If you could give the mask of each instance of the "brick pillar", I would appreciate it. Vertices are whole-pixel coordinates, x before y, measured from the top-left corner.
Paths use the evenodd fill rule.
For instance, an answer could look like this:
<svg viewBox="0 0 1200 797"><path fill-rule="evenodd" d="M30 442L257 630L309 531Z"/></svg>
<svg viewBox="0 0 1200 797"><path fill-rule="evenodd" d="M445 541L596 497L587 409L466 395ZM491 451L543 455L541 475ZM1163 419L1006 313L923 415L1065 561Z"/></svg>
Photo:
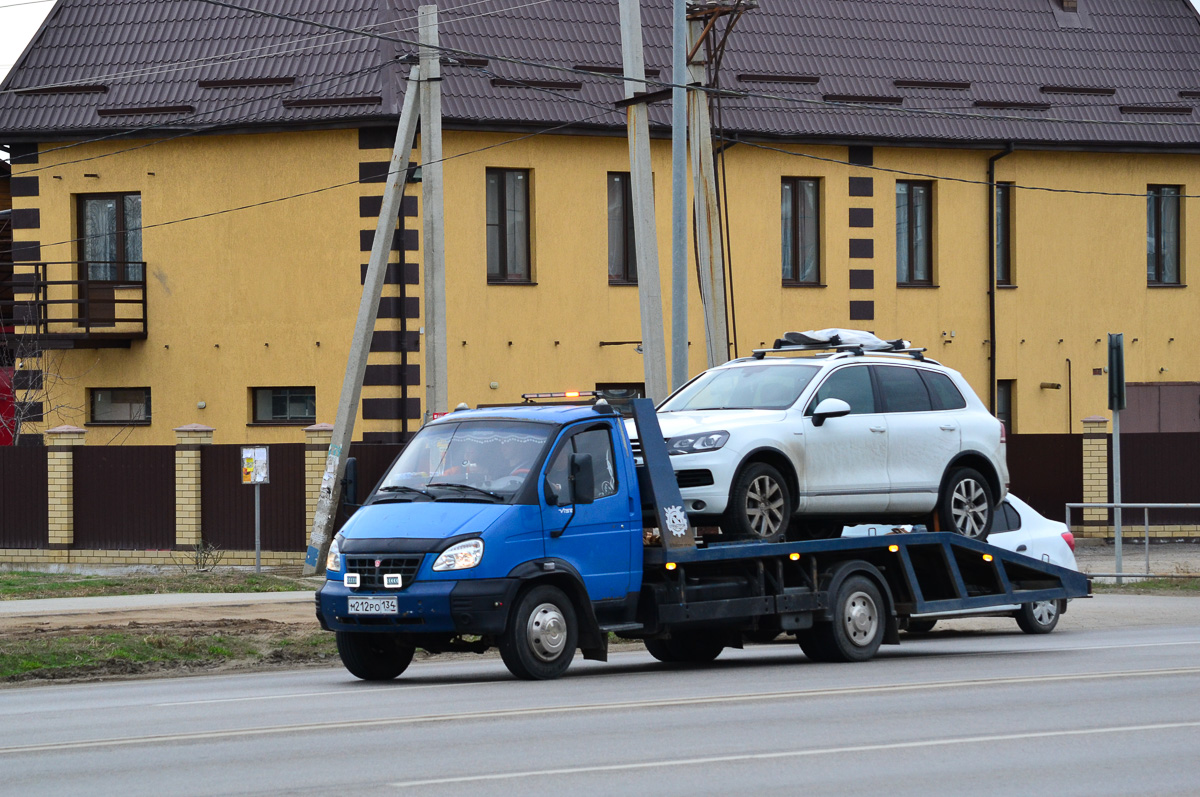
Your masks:
<svg viewBox="0 0 1200 797"><path fill-rule="evenodd" d="M1082 422L1084 427L1083 440L1083 502L1105 503L1109 501L1108 488L1108 419L1098 415L1084 418ZM1084 509L1082 518L1084 526L1107 526L1108 510L1100 509ZM1104 532L1100 529L1097 536L1104 536Z"/></svg>
<svg viewBox="0 0 1200 797"><path fill-rule="evenodd" d="M189 424L175 429L177 440L175 456L175 475L176 511L175 546L179 549L191 549L202 542L201 491L201 460L202 446L212 444L214 428L196 424Z"/></svg>
<svg viewBox="0 0 1200 797"><path fill-rule="evenodd" d="M67 549L72 547L74 542L73 483L74 459L73 448L85 444L85 430L76 426L62 425L45 432L49 439L47 451L48 501L48 549Z"/></svg>
<svg viewBox="0 0 1200 797"><path fill-rule="evenodd" d="M305 448L306 521L305 535L303 539L307 543L309 531L312 527L326 465L328 451L332 438L333 424L320 423L305 428L306 441Z"/></svg>

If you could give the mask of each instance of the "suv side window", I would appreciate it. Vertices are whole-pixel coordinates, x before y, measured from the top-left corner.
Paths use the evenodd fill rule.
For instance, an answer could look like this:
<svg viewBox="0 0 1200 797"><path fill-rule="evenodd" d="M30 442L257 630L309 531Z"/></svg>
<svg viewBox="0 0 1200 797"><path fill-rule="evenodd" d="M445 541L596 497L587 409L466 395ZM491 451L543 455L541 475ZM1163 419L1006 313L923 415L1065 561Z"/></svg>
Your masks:
<svg viewBox="0 0 1200 797"><path fill-rule="evenodd" d="M845 401L851 406L851 414L864 414L876 412L875 399L868 366L852 366L839 369L833 372L818 389L805 414L811 414L817 405L826 398L837 398Z"/></svg>
<svg viewBox="0 0 1200 797"><path fill-rule="evenodd" d="M890 413L909 412L927 412L933 409L929 393L917 369L903 366L874 366L875 374L878 380L885 410Z"/></svg>
<svg viewBox="0 0 1200 797"><path fill-rule="evenodd" d="M918 373L924 381L934 402L934 408L940 410L949 410L962 409L966 407L966 401L951 379L944 374L938 372L918 369Z"/></svg>

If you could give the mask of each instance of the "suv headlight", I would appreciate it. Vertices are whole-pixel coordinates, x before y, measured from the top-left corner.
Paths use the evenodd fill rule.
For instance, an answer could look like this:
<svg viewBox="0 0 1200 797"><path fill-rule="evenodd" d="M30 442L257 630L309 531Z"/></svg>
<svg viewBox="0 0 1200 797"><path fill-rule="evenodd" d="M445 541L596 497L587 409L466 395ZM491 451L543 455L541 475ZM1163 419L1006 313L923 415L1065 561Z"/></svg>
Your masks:
<svg viewBox="0 0 1200 797"><path fill-rule="evenodd" d="M669 455L688 454L716 450L725 445L729 438L729 433L725 431L714 431L700 434L690 435L673 438L668 441L667 447Z"/></svg>
<svg viewBox="0 0 1200 797"><path fill-rule="evenodd" d="M342 568L342 559L340 551L340 543L344 538L340 531L334 538L328 550L326 570L330 572L340 572Z"/></svg>
<svg viewBox="0 0 1200 797"><path fill-rule="evenodd" d="M479 539L471 539L459 543L452 546L438 556L432 567L432 571L440 571L461 570L475 567L480 563L484 548L483 542Z"/></svg>

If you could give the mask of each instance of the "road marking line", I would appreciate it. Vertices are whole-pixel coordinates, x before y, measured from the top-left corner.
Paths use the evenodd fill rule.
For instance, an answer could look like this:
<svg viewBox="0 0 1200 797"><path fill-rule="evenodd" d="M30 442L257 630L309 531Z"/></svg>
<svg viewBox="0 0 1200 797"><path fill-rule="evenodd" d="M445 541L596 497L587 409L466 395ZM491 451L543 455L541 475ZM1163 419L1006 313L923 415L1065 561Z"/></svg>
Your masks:
<svg viewBox="0 0 1200 797"><path fill-rule="evenodd" d="M636 763L573 767L410 781L388 784L397 788L489 781L510 780L533 777L636 770L721 763L808 757L945 746L1063 737L1165 730L1200 727L1200 721L1181 722L1071 730L1034 732L863 745L736 755L728 755Z"/></svg>
<svg viewBox="0 0 1200 797"><path fill-rule="evenodd" d="M962 687L973 688L1046 682L1098 680L1137 677L1155 677L1200 674L1200 667L1153 670L1134 670L1076 674L1045 675L868 686L859 686L763 693L757 693L591 704L487 710L455 714L442 714L323 722L171 734L44 743L0 748L0 755L88 749L285 734L318 731L365 729L441 722L476 721L501 718L723 704L841 696L857 696Z"/></svg>

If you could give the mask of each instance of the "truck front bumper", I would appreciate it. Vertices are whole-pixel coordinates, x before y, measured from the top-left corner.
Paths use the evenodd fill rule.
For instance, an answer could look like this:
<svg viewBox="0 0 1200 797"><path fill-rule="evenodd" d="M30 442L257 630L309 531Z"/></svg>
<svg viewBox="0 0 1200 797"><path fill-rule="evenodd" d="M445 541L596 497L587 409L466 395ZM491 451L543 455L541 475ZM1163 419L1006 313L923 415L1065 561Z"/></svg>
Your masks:
<svg viewBox="0 0 1200 797"><path fill-rule="evenodd" d="M504 631L510 605L520 584L519 580L506 578L453 581L417 581L400 591L365 592L346 588L341 581L329 580L315 594L317 619L325 630L335 631L380 632L408 634L449 634L498 635ZM348 609L348 597L367 595L378 597L396 597L398 611L394 614L352 615Z"/></svg>

